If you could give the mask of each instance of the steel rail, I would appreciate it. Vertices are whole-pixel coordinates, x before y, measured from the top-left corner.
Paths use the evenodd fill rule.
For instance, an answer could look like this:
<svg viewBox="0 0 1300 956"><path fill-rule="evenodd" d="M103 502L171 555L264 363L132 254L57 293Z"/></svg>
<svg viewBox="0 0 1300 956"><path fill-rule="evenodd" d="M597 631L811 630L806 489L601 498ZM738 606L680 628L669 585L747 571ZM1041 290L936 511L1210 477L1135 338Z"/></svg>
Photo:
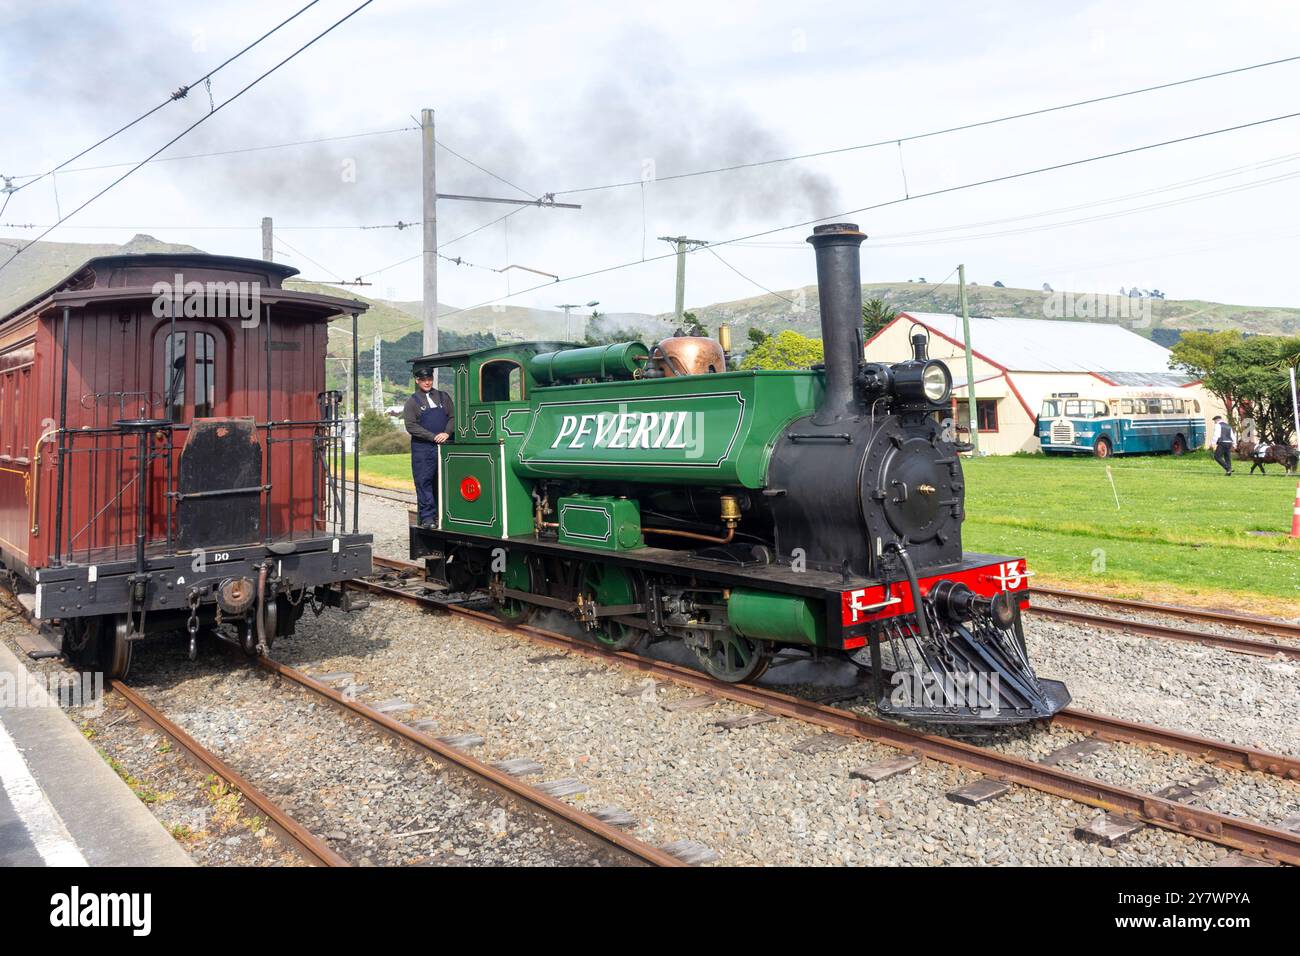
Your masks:
<svg viewBox="0 0 1300 956"><path fill-rule="evenodd" d="M1280 636L1300 639L1300 624L1280 619L1232 613L1179 605L1166 605L1125 598L1079 592L1048 587L1034 584L1030 593L1056 598L1174 616L1219 623L1226 625Z"/></svg>
<svg viewBox="0 0 1300 956"><path fill-rule="evenodd" d="M444 762L454 764L485 780L495 788L506 792L614 847L652 865L666 867L679 867L687 865L676 857L539 790L500 770L347 696L295 668L265 657L259 657L256 662L264 669L310 691L352 714L361 717L391 735L428 751Z"/></svg>
<svg viewBox="0 0 1300 956"><path fill-rule="evenodd" d="M1265 751L1224 741L1207 738L1157 726L1138 723L1075 708L1066 708L1051 717L1051 724L1094 735L1098 738L1120 742L1145 744L1201 757L1238 770L1253 771L1282 777L1289 780L1300 780L1300 758Z"/></svg>
<svg viewBox="0 0 1300 956"><path fill-rule="evenodd" d="M267 819L270 826L291 845L295 846L309 863L318 866L343 867L352 865L328 845L295 820L252 783L223 760L202 745L158 710L137 692L121 682L112 682L112 690L117 693L148 723L179 746L194 762L222 779L239 792Z"/></svg>
<svg viewBox="0 0 1300 956"><path fill-rule="evenodd" d="M1149 824L1288 864L1300 865L1300 834L1294 833L1074 774L1068 771L923 732L867 716L751 685L722 683L701 672L621 651L611 651L561 634L527 625L513 627L483 612L443 604L411 592L360 579L349 584L374 593L400 599L427 609L444 609L534 641L659 677L700 692L822 727L835 732L871 740L1063 798L1131 816ZM1133 725L1163 735L1160 744L1168 747L1178 736L1176 732ZM417 566L376 558L378 565L397 570L410 570ZM1083 721L1094 715L1067 710L1065 720ZM1107 726L1117 733L1124 722L1115 720Z"/></svg>
<svg viewBox="0 0 1300 956"><path fill-rule="evenodd" d="M1278 655L1291 660L1300 660L1300 645L1286 644L1191 630L1147 621L1117 618L1064 608L1032 604L1029 613L1043 617L1072 622L1112 630L1126 631L1146 636L1212 646L1250 655L1270 657Z"/></svg>

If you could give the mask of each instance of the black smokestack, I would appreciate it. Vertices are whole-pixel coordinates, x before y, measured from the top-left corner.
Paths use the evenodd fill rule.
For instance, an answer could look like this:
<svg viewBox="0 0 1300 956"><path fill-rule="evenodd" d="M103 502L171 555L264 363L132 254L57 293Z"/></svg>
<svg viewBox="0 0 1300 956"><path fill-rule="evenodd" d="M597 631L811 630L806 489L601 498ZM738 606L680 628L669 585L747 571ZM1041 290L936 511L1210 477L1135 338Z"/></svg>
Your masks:
<svg viewBox="0 0 1300 956"><path fill-rule="evenodd" d="M815 247L826 384L824 399L812 419L818 424L827 424L845 418L856 417L859 413L855 399L854 381L861 358L859 331L862 323L862 298L860 272L860 245L867 237L853 223L836 223L816 227L808 241Z"/></svg>

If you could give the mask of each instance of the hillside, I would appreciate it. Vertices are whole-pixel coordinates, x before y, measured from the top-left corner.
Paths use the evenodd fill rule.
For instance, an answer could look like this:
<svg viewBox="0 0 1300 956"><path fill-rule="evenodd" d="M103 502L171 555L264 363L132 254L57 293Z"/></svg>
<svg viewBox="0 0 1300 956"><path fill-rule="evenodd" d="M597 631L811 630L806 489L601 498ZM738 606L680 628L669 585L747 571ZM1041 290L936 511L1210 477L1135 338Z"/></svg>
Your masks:
<svg viewBox="0 0 1300 956"><path fill-rule="evenodd" d="M1135 327L1129 318L1090 318L1086 320L1122 323L1149 338L1154 330L1236 329L1259 334L1283 335L1300 333L1300 308L1239 306L1195 300L1154 299L1150 301L1152 325L1148 328ZM770 333L789 328L806 335L819 336L819 312L816 285L797 290L778 290L796 305L769 295L690 308L709 329L725 322L730 323L739 340L752 325ZM863 299L881 298L899 311L960 312L959 288L955 283L935 286L904 282L863 284ZM982 285L968 285L968 308L970 315L1034 318L1071 318L1064 315L1045 315L1043 291Z"/></svg>
<svg viewBox="0 0 1300 956"><path fill-rule="evenodd" d="M128 252L201 252L195 247L165 243L146 235L137 235L126 245L41 242L0 273L0 315L53 285L90 257ZM1149 337L1153 330L1234 329L1263 334L1295 334L1300 331L1300 308L1240 306L1201 300L1151 300L1152 327L1134 329ZM738 344L743 343L747 330L755 325L768 333L790 328L807 335L818 335L819 321L816 286L780 292L803 307L769 295L689 307L710 330L725 322L731 324ZM439 303L440 314L447 315L441 327L457 333L493 332L499 339L555 339L566 337L564 314L557 310L509 306L483 307L456 313L455 306ZM364 342L379 333L390 341L420 329L420 303L372 299L353 288L289 280L290 287L358 299L371 306L359 323ZM935 286L905 282L864 284L864 299L881 298L899 310L959 312L958 286L952 283ZM999 288L981 284L968 286L970 314L1044 318L1044 294L1038 290ZM671 330L672 314L653 316L641 313L602 313L601 333L630 330L646 338L657 338ZM572 338L581 340L586 330L587 317L573 314ZM1127 319L1088 319L1130 323ZM20 240L4 240L8 246ZM8 251L0 246L0 258Z"/></svg>
<svg viewBox="0 0 1300 956"><path fill-rule="evenodd" d="M191 246L167 243L139 233L124 245L112 244L40 242L17 258L0 275L0 315L4 315L53 286L89 259L101 256L129 253L149 253L172 252L198 253L204 251ZM26 247L28 243L18 240L0 240L0 262L8 261L14 245Z"/></svg>

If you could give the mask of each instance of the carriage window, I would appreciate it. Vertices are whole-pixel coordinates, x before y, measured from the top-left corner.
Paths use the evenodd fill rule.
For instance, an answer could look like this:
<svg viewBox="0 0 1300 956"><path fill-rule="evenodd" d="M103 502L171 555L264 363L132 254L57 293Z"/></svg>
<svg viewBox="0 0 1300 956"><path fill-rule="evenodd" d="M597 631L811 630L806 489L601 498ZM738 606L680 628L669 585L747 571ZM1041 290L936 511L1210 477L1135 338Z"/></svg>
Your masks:
<svg viewBox="0 0 1300 956"><path fill-rule="evenodd" d="M505 359L486 363L480 368L480 400L486 402L518 400L523 398L522 367L514 362Z"/></svg>
<svg viewBox="0 0 1300 956"><path fill-rule="evenodd" d="M31 401L30 382L31 368L24 368L18 379L24 400L24 404L20 407L18 403L18 393L15 394L15 423L22 434L18 441L21 445L23 458L30 458L30 448L27 442L31 440L26 428L28 417L28 405Z"/></svg>
<svg viewBox="0 0 1300 956"><path fill-rule="evenodd" d="M3 452L6 457L12 455L12 443L11 432L13 424L16 420L16 416L12 413L6 401L11 390L9 386L12 379L12 373L7 373L0 380L0 425L3 425L3 433L4 439Z"/></svg>
<svg viewBox="0 0 1300 956"><path fill-rule="evenodd" d="M162 390L169 417L172 422L183 422L185 414L186 333L182 332L169 335L166 341Z"/></svg>
<svg viewBox="0 0 1300 956"><path fill-rule="evenodd" d="M215 341L213 335L202 333L195 333L195 376L194 417L199 418L213 416L213 410L215 375Z"/></svg>

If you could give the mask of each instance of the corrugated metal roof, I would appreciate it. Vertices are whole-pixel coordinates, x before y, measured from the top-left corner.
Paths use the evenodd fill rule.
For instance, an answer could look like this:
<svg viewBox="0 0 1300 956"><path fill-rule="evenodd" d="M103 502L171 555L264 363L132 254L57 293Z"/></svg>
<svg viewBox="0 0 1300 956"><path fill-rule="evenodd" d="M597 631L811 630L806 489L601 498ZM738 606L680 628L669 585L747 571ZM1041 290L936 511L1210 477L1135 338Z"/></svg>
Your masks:
<svg viewBox="0 0 1300 956"><path fill-rule="evenodd" d="M1161 346L1119 325L1073 321L1000 317L970 318L971 346L975 351L1011 371L1060 372L1095 372L1119 382L1118 376L1176 376L1169 368L1170 352ZM911 319L959 342L963 340L961 318L952 314L904 312L901 319ZM1149 384L1145 380L1123 382L1128 385ZM1170 384L1151 380L1150 384Z"/></svg>

